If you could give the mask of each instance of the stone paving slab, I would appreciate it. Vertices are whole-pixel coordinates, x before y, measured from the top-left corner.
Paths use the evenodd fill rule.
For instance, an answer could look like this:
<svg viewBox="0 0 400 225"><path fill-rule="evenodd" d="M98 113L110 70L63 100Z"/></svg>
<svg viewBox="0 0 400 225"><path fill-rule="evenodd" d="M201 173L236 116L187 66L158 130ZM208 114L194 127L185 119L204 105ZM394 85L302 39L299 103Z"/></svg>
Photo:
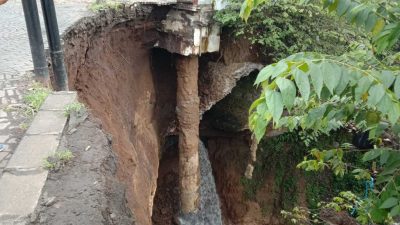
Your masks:
<svg viewBox="0 0 400 225"><path fill-rule="evenodd" d="M76 99L76 93L74 92L59 92L48 96L47 100L44 103L41 107L42 110L64 110L65 106L75 101Z"/></svg>
<svg viewBox="0 0 400 225"><path fill-rule="evenodd" d="M64 114L64 110L65 106L76 101L76 92L60 92L51 94L47 97L43 105L37 114L28 130L9 161L0 178L0 224L26 224L27 218L35 209L43 187L47 179L48 171L42 168L44 159L48 156L52 155L57 149L60 143L60 139L68 118ZM1 156L0 157L8 157L7 155Z"/></svg>
<svg viewBox="0 0 400 225"><path fill-rule="evenodd" d="M28 135L45 134L49 134L60 135L62 132L67 119L63 111L39 111L36 116L34 120L29 128L26 133Z"/></svg>
<svg viewBox="0 0 400 225"><path fill-rule="evenodd" d="M59 144L60 139L58 135L34 135L32 136L26 136L24 137L15 151L6 168L6 171L10 170L19 169L40 168L43 164L43 160L47 157L53 154L56 150Z"/></svg>
<svg viewBox="0 0 400 225"><path fill-rule="evenodd" d="M34 211L41 193L42 188L47 177L47 171L41 171L32 174L22 175L15 175L7 172L2 175L0 186L0 225L3 218L14 216L17 218L25 217Z"/></svg>

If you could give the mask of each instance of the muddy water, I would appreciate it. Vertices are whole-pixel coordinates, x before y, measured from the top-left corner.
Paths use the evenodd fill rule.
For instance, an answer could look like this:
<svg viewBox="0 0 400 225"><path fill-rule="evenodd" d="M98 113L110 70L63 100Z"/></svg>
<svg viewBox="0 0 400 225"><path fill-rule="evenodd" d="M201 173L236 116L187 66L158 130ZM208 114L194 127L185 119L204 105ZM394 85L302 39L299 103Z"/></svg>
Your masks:
<svg viewBox="0 0 400 225"><path fill-rule="evenodd" d="M200 206L197 212L179 216L178 219L180 225L222 225L221 213L221 209L218 195L210 161L208 156L208 152L203 143L200 141L199 148L199 154L201 179L200 194Z"/></svg>

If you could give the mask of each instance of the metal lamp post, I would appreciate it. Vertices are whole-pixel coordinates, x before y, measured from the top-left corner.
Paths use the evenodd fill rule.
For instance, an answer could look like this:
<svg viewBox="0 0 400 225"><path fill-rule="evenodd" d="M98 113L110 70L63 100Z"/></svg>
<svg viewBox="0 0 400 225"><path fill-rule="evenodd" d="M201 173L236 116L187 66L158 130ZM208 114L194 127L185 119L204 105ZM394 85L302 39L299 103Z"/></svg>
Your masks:
<svg viewBox="0 0 400 225"><path fill-rule="evenodd" d="M41 0L44 21L49 45L53 71L56 85L56 89L62 91L68 90L68 84L67 75L64 63L64 58L60 38L57 20L56 15L55 8L53 0Z"/></svg>
<svg viewBox="0 0 400 225"><path fill-rule="evenodd" d="M49 74L47 62L45 53L44 48L43 39L41 31L40 23L37 5L35 0L22 0L22 3L24 14L29 40L34 68L34 72L38 79L47 86L49 83Z"/></svg>

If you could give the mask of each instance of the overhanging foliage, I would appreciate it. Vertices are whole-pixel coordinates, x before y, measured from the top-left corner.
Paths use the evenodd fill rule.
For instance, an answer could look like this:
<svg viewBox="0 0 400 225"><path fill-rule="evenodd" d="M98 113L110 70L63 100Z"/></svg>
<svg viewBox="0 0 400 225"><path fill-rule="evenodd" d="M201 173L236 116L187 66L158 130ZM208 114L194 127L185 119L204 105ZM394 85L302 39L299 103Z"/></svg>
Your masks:
<svg viewBox="0 0 400 225"><path fill-rule="evenodd" d="M255 84L262 87L261 97L253 103L250 109L249 125L259 142L263 137L270 121L276 129L282 127L292 130L311 131L315 134L324 133L328 135L334 130L344 127L352 127L358 130L369 132L369 138L374 142L374 149L366 150L362 160L373 165L371 170L367 168L352 168L356 179L370 180L372 172L376 177L376 190L363 198L355 199L354 195L345 192L323 207L331 207L337 210L348 210L351 205L357 209L357 220L363 224L374 223L389 223L395 217L400 215L400 153L399 149L400 85L400 71L397 62L399 54L387 50L397 44L400 36L399 1L386 1L322 0L323 7L366 31L371 36L371 46L355 46L352 51L340 56L325 55L318 53L297 53L266 67L260 71ZM349 152L361 150L345 143L333 149L312 149L310 153L298 167L315 171L331 168L336 175L342 175L348 171L348 164L343 161L343 155ZM246 0L242 6L241 14L246 21L253 9L266 0ZM382 142L382 134L391 135L390 144ZM303 3L312 2L302 0Z"/></svg>

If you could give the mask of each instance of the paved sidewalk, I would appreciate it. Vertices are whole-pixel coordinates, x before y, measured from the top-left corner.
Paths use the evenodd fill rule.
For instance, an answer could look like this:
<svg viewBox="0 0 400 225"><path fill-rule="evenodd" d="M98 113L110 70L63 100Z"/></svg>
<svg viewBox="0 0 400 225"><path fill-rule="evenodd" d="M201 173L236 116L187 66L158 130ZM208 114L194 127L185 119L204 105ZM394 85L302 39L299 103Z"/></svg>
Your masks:
<svg viewBox="0 0 400 225"><path fill-rule="evenodd" d="M22 103L22 97L30 82L31 75L26 75L26 71L32 70L33 67L24 17L22 7L21 0L10 0L5 4L0 6L0 144L4 144L4 149L0 151L0 177L12 154L18 145L22 136L26 132L19 127L24 120L23 115L14 110L8 110L10 105L17 105ZM61 33L72 24L89 13L87 8L88 0L71 0L67 1L63 0L56 0L56 8L60 32ZM42 18L41 17L43 36L47 49L47 42ZM37 0L39 11L41 11L40 1Z"/></svg>
<svg viewBox="0 0 400 225"><path fill-rule="evenodd" d="M30 214L33 213L48 175L48 171L43 168L43 160L47 157L54 154L59 145L61 136L67 121L67 116L64 115L64 107L76 101L76 92L56 92L49 95L40 109L29 128L16 149L3 172L0 182L0 225L25 225Z"/></svg>

